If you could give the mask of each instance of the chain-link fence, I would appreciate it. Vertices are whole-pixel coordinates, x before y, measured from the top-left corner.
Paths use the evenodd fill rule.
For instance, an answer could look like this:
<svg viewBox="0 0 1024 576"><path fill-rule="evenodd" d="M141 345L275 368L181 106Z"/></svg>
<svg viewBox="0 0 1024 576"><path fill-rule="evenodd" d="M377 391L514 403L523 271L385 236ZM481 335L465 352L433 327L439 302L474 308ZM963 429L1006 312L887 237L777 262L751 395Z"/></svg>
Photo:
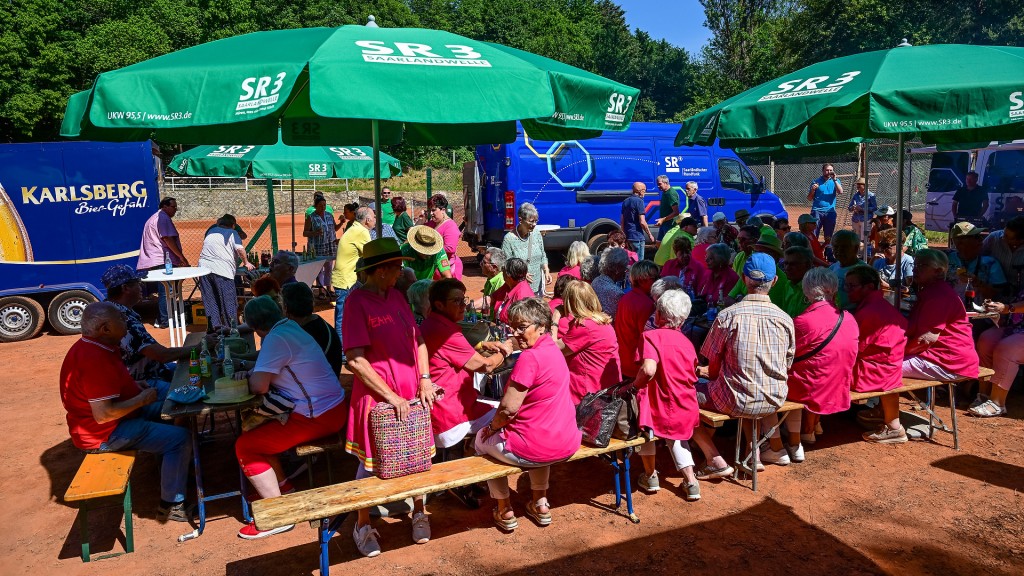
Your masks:
<svg viewBox="0 0 1024 576"><path fill-rule="evenodd" d="M822 163L831 163L844 185L844 196L837 205L837 228L849 227L851 215L847 208L857 180L860 163L856 152L846 155L827 157L805 157L794 160L788 159L759 158L747 164L758 177L763 177L766 186L781 198L792 219L809 211L810 204L806 197L812 181L820 176ZM876 195L877 204L896 206L899 182L898 175L898 145L896 141L878 140L866 145L866 166L868 190ZM904 197L905 207L915 213L914 222L923 226L927 182L931 156L927 154L912 155L908 153L906 157ZM922 146L921 142L906 142L907 148ZM905 192L910 191L909 203Z"/></svg>

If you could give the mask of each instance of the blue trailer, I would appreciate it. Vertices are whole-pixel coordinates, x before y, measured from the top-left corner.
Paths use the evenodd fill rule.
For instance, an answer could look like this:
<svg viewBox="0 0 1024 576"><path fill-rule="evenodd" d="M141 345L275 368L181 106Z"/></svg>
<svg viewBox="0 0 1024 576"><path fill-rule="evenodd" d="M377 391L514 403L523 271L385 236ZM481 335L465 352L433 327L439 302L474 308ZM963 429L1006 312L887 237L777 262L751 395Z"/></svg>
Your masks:
<svg viewBox="0 0 1024 576"><path fill-rule="evenodd" d="M488 243L500 245L502 236L516 225L516 208L525 201L536 205L547 251L564 251L575 239L590 243L592 252L603 244L608 233L619 228L621 203L630 195L633 181L646 183L647 218L656 236L657 230L653 223L657 217L660 194L655 182L657 175L666 174L673 186L683 187L687 181L696 181L700 195L706 199L710 214L721 211L732 221L737 210L746 209L751 215L766 214L778 217L788 217L783 202L758 179L734 152L718 147L675 147L673 141L679 126L668 124L633 122L625 132L605 132L602 136L588 140L556 142L532 140L520 127L516 142L505 145L481 146L476 149L477 161L464 169L464 189L466 201L466 238L471 244Z"/></svg>
<svg viewBox="0 0 1024 576"><path fill-rule="evenodd" d="M106 296L99 277L110 266L121 262L134 267L137 261L143 224L158 208L159 194L150 142L125 143L63 142L0 145L0 342L18 341L36 336L47 319L55 331L66 335L80 332L81 313L86 305Z"/></svg>

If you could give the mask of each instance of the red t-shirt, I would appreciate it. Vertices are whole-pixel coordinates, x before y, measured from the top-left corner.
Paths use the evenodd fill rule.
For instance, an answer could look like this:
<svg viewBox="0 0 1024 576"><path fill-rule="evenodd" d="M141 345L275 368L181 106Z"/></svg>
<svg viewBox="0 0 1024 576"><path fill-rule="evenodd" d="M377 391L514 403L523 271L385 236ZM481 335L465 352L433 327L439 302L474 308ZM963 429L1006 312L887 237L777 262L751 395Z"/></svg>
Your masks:
<svg viewBox="0 0 1024 576"><path fill-rule="evenodd" d="M726 267L722 269L718 278L714 277L712 271L708 270L699 284L697 290L698 294L703 296L709 301L718 302L719 291L726 297L739 280L738 274L730 267Z"/></svg>
<svg viewBox="0 0 1024 576"><path fill-rule="evenodd" d="M67 412L67 421L71 438L76 447L86 450L99 448L110 436L120 419L101 424L94 419L90 402L107 400L126 401L139 394L141 390L127 370L121 359L120 351L83 337L72 346L65 357L60 373L60 392L63 404Z"/></svg>
<svg viewBox="0 0 1024 576"><path fill-rule="evenodd" d="M578 280L582 279L581 278L580 266L576 264L576 266L564 268L558 272L558 277L566 275L572 276Z"/></svg>
<svg viewBox="0 0 1024 576"><path fill-rule="evenodd" d="M476 353L463 334L460 327L449 319L433 311L419 326L428 351L431 380L445 392L443 398L435 403L431 411L431 418L433 433L438 435L466 422L472 422L486 414L489 408L485 404L477 402L477 392L473 385L473 373L465 369L465 365Z"/></svg>
<svg viewBox="0 0 1024 576"><path fill-rule="evenodd" d="M634 377L638 370L638 350L644 326L656 306L648 294L634 288L620 299L615 318L614 327L619 347L620 365L623 377Z"/></svg>
<svg viewBox="0 0 1024 576"><path fill-rule="evenodd" d="M690 286L695 292L705 281L705 277L708 273L706 266L691 258L690 262L685 268L681 268L680 263L678 259L673 258L665 263L661 272L661 277L675 276L679 278L680 282L683 286Z"/></svg>
<svg viewBox="0 0 1024 576"><path fill-rule="evenodd" d="M821 260L825 260L824 251L822 244L818 240L814 235L808 234L803 235L808 239L810 246L812 252L814 256Z"/></svg>

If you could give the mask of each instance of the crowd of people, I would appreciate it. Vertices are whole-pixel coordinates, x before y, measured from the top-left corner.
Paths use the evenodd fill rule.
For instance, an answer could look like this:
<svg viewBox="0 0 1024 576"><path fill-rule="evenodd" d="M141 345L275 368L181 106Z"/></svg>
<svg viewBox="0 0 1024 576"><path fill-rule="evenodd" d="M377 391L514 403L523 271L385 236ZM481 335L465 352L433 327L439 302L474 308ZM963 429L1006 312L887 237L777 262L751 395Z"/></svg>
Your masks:
<svg viewBox="0 0 1024 576"><path fill-rule="evenodd" d="M432 197L424 225L413 222L402 198L385 195L391 235L375 238L376 215L370 207L346 206L343 222L320 197L315 200L304 231L326 263L321 281L336 299L333 327L313 313L314 291L295 280L296 254L283 250L274 256L263 288L269 292L244 306L244 323L262 337L262 349L253 370L240 373L253 393L277 392L297 406L285 427L259 428L241 435L235 445L239 463L261 498L293 491L275 455L299 443L344 430L347 451L358 459L357 479L373 474L377 465L369 425L370 409L384 401L404 420L415 400L430 408L435 447L484 455L528 469L532 494L525 513L541 526L551 524L549 465L568 459L581 445L574 407L585 395L627 381L637 393L641 428L665 441L687 500L700 499L701 483L735 473L714 445L713 430L699 426L699 408L739 418L760 417L773 428L777 410L789 399L807 407L787 420L785 435L776 430L750 466L798 464L823 430L820 417L851 409L850 392L888 392L900 386L903 377L955 380L977 378L980 364L996 371L969 408L978 418L1005 414L1006 396L1024 358L1024 217L982 238L982 230L968 223L954 229L955 253L919 246L896 261L907 231L880 230L878 261L862 262L864 228L872 219L870 198L849 204L864 211L860 231L835 230L832 213L843 188L829 165L808 192L815 204L792 231L788 221L744 212L710 214L694 183L688 183L658 219L660 244L636 207L647 187L638 181L623 208L623 231L608 235L608 246L598 255L576 241L554 283L538 226L538 210L527 202L518 207L518 223L498 246L484 249L480 263L486 280L480 297L466 290L461 259L455 256L459 236L444 196ZM74 445L91 452L138 448L163 454L160 514L172 520L186 520L184 477L191 448L181 428L153 422L153 408L166 397L172 362L187 357L190 349L166 349L155 342L131 307L140 300L142 271L116 265L104 275L109 301L86 308L82 338L66 356L60 387ZM857 414L869 443L906 443L896 394ZM506 366L514 351L520 351L497 409L478 402L474 378ZM211 248L202 258L246 258L227 215L209 233ZM506 479L488 480L495 526L509 532L518 526ZM478 313L510 333L509 339L471 345L463 332ZM352 535L361 554L375 557L381 550L368 510L361 510ZM1000 315L999 326L971 325L963 296L965 284L982 293L979 309ZM653 442L640 451L644 469L638 484L648 493L661 489ZM414 543L430 541L430 523L423 498L414 500L411 526ZM886 299L886 290L915 289L915 303L907 318ZM259 539L290 528L261 531L250 523L238 535ZM344 365L355 377L347 395L337 378ZM167 227L157 213L153 234L163 244ZM705 457L699 468L691 451L691 440ZM895 285L896 268L913 284ZM656 183L665 195L669 178L660 176Z"/></svg>

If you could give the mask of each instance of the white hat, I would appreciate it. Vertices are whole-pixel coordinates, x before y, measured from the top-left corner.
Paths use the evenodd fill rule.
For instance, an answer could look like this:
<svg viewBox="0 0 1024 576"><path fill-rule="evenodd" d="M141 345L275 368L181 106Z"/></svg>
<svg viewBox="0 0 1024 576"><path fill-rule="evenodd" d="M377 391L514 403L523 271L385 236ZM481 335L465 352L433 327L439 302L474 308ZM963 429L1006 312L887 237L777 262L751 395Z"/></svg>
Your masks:
<svg viewBox="0 0 1024 576"><path fill-rule="evenodd" d="M713 215L712 220L714 222L721 221L725 221L726 219L726 215L722 212L717 212Z"/></svg>

